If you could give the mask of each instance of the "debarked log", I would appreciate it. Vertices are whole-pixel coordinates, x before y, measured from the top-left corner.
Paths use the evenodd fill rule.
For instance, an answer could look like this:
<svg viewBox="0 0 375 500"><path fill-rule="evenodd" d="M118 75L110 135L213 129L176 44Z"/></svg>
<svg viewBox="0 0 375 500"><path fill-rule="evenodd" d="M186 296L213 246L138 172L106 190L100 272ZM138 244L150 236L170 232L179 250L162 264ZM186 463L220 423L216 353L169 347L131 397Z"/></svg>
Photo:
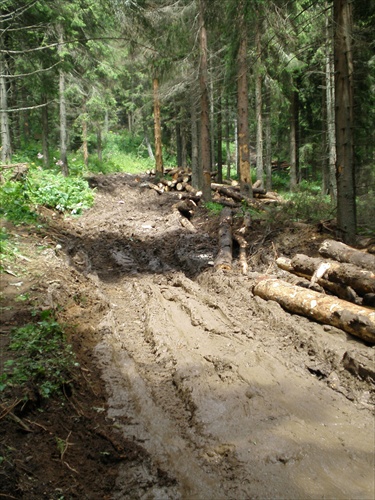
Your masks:
<svg viewBox="0 0 375 500"><path fill-rule="evenodd" d="M292 258L291 263L292 268L297 272L312 276L317 273L317 278L323 278L332 282L349 286L360 295L364 295L370 293L375 293L375 273L352 264L348 263L341 263L333 261L322 261L321 259L311 257L301 254L297 254Z"/></svg>
<svg viewBox="0 0 375 500"><path fill-rule="evenodd" d="M224 207L221 213L220 219L219 232L219 250L214 262L214 269L232 270L232 245L233 247L232 238L232 213L230 207Z"/></svg>
<svg viewBox="0 0 375 500"><path fill-rule="evenodd" d="M346 285L329 281L314 273L314 275L310 272L300 272L293 268L291 259L284 257L280 257L275 261L278 267L296 276L306 279L310 284L309 288L318 291L323 291L324 290L329 292L344 300L360 304L361 300L352 288ZM316 285L320 286L322 290L317 290Z"/></svg>
<svg viewBox="0 0 375 500"><path fill-rule="evenodd" d="M333 240L325 240L319 249L319 253L324 257L332 258L340 262L346 262L351 263L369 270L375 272L375 255L369 254L348 246L343 243Z"/></svg>
<svg viewBox="0 0 375 500"><path fill-rule="evenodd" d="M239 263L243 274L246 275L248 271L248 265L247 261L246 250L248 246L248 244L246 240L240 232L239 230L238 232L234 233L234 238L237 242L239 246Z"/></svg>
<svg viewBox="0 0 375 500"><path fill-rule="evenodd" d="M261 281L256 284L253 290L254 294L266 300L273 300L277 302L284 308L290 312L305 316L318 322L334 326L343 330L374 345L375 341L375 311L370 309L347 302L332 296L328 296L315 291L305 289L277 279L267 279Z"/></svg>

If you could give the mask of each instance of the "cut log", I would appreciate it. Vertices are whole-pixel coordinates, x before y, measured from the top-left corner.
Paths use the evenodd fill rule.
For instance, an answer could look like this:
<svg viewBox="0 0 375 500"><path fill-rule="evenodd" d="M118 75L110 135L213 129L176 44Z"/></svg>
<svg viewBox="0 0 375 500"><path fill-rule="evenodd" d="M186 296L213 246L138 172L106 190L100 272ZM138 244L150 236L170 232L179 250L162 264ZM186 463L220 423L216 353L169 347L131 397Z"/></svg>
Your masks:
<svg viewBox="0 0 375 500"><path fill-rule="evenodd" d="M311 273L300 272L295 269L292 265L292 260L284 257L279 257L276 261L276 263L280 269L286 270L292 274L305 279L310 282L310 288L316 290L315 284L317 283L321 289L317 291L323 291L325 290L335 295L341 299L351 302L359 304L361 303L361 300L352 288L348 286L337 283L332 282L323 278L315 273L312 276Z"/></svg>
<svg viewBox="0 0 375 500"><path fill-rule="evenodd" d="M191 200L196 204L197 204L200 202L201 198L201 192L197 192L197 194L196 195L186 192L179 192L177 196L179 200L186 200L190 199Z"/></svg>
<svg viewBox="0 0 375 500"><path fill-rule="evenodd" d="M343 330L367 342L375 344L375 311L339 299L335 297L325 295L318 292L299 287L277 279L267 279L257 283L253 290L254 294L266 300L273 300L279 303L282 307L291 312L308 317L318 322L334 326Z"/></svg>
<svg viewBox="0 0 375 500"><path fill-rule="evenodd" d="M248 244L246 240L239 231L234 234L234 238L237 242L239 245L239 261L242 271L243 274L246 275L248 271L248 265L247 261L246 250L248 246Z"/></svg>
<svg viewBox="0 0 375 500"><path fill-rule="evenodd" d="M178 213L178 217L181 224L184 227L190 232L195 233L196 229L192 223L190 222L190 218L193 216L196 205L192 200L188 199L186 200L182 200L172 206L173 212Z"/></svg>
<svg viewBox="0 0 375 500"><path fill-rule="evenodd" d="M194 213L196 206L195 202L190 199L185 199L187 200L182 200L177 203L173 205L173 209L177 209L180 213L182 215L190 220L194 214Z"/></svg>
<svg viewBox="0 0 375 500"><path fill-rule="evenodd" d="M219 229L219 249L218 253L214 262L214 269L232 270L232 213L230 208L224 207L221 213Z"/></svg>
<svg viewBox="0 0 375 500"><path fill-rule="evenodd" d="M163 194L164 190L164 187L160 187L150 182L142 182L144 183L140 184L140 187L147 187L154 190L159 194Z"/></svg>
<svg viewBox="0 0 375 500"><path fill-rule="evenodd" d="M369 293L375 293L375 273L349 263L340 263L333 261L322 261L321 259L309 257L298 253L291 261L291 266L296 271L312 277L321 270L321 275L317 278L323 278L332 282L342 284L349 286L362 296Z"/></svg>
<svg viewBox="0 0 375 500"><path fill-rule="evenodd" d="M224 196L231 198L239 203L246 202L249 204L257 204L254 200L247 197L238 192L231 188L225 187L220 185L214 184L215 185L211 185L211 188L219 193Z"/></svg>
<svg viewBox="0 0 375 500"><path fill-rule="evenodd" d="M369 270L375 272L375 255L374 255L360 251L335 240L325 240L319 249L320 254L325 257L332 258L340 262L344 262L351 263Z"/></svg>

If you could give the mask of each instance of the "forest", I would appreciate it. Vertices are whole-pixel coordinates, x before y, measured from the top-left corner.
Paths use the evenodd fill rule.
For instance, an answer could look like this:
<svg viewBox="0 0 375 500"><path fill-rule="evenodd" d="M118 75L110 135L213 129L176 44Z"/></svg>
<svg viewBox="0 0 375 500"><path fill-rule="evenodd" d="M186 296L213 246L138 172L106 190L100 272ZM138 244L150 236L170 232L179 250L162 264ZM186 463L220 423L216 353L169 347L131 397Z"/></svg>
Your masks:
<svg viewBox="0 0 375 500"><path fill-rule="evenodd" d="M2 165L26 161L47 169L58 167L65 176L84 173L94 167L121 169L115 156L119 148L130 149L137 143L136 153L150 158L156 171L161 175L166 165L192 169L192 185L201 190L206 201L211 197L210 183L213 171L219 184L226 177L234 176L239 180L242 192L252 197L251 183L258 179L261 187L272 190L274 174L285 173L287 189L294 192L302 182L317 181L323 195L329 195L338 226L338 235L343 241L352 242L356 232L358 196L374 193L375 73L374 43L375 9L373 2L336 0L301 1L187 0L135 0L19 2L7 0L1 4L0 79L1 158Z"/></svg>
<svg viewBox="0 0 375 500"><path fill-rule="evenodd" d="M4 0L0 1L0 498L47 499L133 500L138 499L202 500L374 498L375 308L375 1L361 0Z"/></svg>

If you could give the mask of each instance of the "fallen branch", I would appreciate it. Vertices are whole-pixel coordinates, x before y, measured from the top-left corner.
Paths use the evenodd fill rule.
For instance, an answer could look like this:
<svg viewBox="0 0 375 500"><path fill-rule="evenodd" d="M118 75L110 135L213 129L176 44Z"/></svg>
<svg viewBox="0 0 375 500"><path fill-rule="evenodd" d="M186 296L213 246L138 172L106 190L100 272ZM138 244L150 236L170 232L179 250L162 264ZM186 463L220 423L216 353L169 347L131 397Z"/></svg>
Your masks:
<svg viewBox="0 0 375 500"><path fill-rule="evenodd" d="M325 295L315 291L305 289L277 279L267 279L257 283L253 290L254 294L266 300L273 300L279 303L282 307L291 312L305 316L321 323L332 325L368 342L374 344L375 342L375 311L342 300L335 297Z"/></svg>

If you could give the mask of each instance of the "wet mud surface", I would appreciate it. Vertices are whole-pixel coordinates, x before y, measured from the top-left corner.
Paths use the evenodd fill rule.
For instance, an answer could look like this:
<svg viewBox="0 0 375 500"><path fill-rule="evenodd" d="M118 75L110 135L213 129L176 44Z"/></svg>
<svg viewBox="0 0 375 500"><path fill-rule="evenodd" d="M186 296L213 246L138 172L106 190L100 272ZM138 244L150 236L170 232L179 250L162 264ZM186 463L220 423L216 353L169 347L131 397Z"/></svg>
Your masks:
<svg viewBox="0 0 375 500"><path fill-rule="evenodd" d="M61 498L165 499L337 498L374 499L374 348L333 327L324 326L284 311L278 304L255 297L252 290L259 273L294 280L276 267L275 260L279 255L289 257L298 252L316 257L319 243L328 236L311 227L254 222L247 233L249 273L244 276L235 261L232 271L213 270L212 264L217 251L218 218L199 206L190 222L195 229L182 226L180 213L173 206L178 200L173 192L160 195L134 176L119 174L90 179L97 190L96 206L79 218L63 218L44 213L49 225L44 247L29 264L32 285L40 288L45 306L58 309L61 319L74 326L71 332L72 341L87 370L94 393L86 397L88 418L101 439L112 445L99 456L112 458L110 483L96 496L88 491L84 482L70 491L61 485ZM75 473L64 467L67 475L90 477L73 458L67 450L66 460ZM13 276L6 276L5 290L11 293ZM97 436L86 437L85 448L89 451ZM15 498L39 498L26 491ZM64 430L70 432L74 443L75 425ZM91 467L92 477L104 471ZM240 227L242 223L240 212L234 222ZM99 406L103 411L91 411Z"/></svg>

